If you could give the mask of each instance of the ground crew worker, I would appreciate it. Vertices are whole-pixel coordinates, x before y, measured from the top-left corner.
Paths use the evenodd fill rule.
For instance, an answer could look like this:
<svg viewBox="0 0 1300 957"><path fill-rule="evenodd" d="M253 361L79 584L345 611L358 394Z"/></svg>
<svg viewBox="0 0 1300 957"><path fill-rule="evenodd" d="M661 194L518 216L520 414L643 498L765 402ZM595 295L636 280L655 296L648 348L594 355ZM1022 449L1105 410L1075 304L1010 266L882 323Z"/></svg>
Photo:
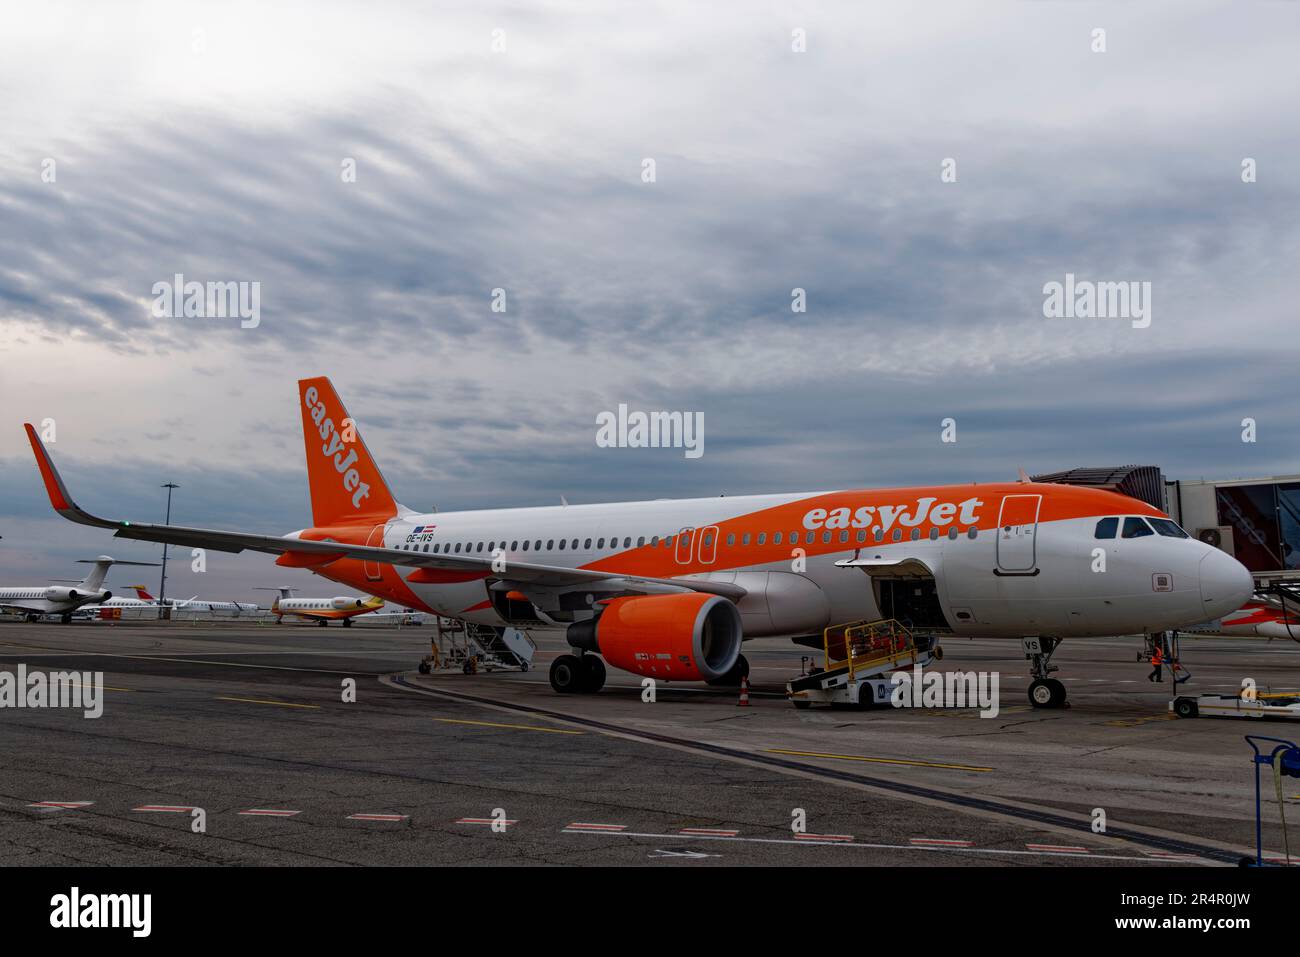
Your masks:
<svg viewBox="0 0 1300 957"><path fill-rule="evenodd" d="M1163 682L1162 671L1164 657L1161 645L1158 643L1153 646L1153 652L1150 660L1153 666L1153 671L1148 677L1148 681L1155 682Z"/></svg>

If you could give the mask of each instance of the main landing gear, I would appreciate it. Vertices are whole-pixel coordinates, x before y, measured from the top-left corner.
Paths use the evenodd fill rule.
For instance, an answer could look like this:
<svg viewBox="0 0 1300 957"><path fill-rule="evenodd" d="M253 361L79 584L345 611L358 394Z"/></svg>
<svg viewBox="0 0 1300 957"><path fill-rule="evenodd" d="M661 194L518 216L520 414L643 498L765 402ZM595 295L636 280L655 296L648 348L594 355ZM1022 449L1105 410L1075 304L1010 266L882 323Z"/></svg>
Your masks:
<svg viewBox="0 0 1300 957"><path fill-rule="evenodd" d="M555 691L562 694L598 692L604 685L606 678L606 670L603 660L593 654L586 653L578 655L566 654L558 657L553 661L550 670L550 683Z"/></svg>
<svg viewBox="0 0 1300 957"><path fill-rule="evenodd" d="M1028 697L1032 707L1046 709L1064 707L1067 695L1065 687L1060 680L1050 677L1051 673L1060 669L1050 663L1050 659L1061 643L1061 639L1047 636L1026 637L1022 640L1026 658L1031 661L1031 672L1033 679L1028 689Z"/></svg>
<svg viewBox="0 0 1300 957"><path fill-rule="evenodd" d="M743 678L748 678L750 671L749 663L744 655L739 655L735 663L729 671L717 678L708 680L706 684L716 687L740 687Z"/></svg>

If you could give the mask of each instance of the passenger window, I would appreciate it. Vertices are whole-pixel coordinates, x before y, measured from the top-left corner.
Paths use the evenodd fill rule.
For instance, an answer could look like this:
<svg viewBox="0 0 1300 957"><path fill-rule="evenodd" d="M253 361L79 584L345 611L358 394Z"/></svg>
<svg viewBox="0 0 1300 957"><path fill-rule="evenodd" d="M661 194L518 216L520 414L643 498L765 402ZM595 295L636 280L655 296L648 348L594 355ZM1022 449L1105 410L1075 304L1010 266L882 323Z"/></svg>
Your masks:
<svg viewBox="0 0 1300 957"><path fill-rule="evenodd" d="M1127 517L1124 521L1122 534L1122 538L1126 539L1130 539L1154 535L1152 530L1141 517Z"/></svg>
<svg viewBox="0 0 1300 957"><path fill-rule="evenodd" d="M919 528L913 528L910 534L910 540L915 541L919 540L920 536L920 532Z"/></svg>
<svg viewBox="0 0 1300 957"><path fill-rule="evenodd" d="M878 543L883 541L883 529L878 526L874 530L874 540Z"/></svg>
<svg viewBox="0 0 1300 957"><path fill-rule="evenodd" d="M735 545L735 533L729 533L727 537L726 542L727 546L730 547Z"/></svg>
<svg viewBox="0 0 1300 957"><path fill-rule="evenodd" d="M760 546L765 545L766 541L767 533L759 533L758 535L756 544Z"/></svg>
<svg viewBox="0 0 1300 957"><path fill-rule="evenodd" d="M1153 518L1148 518L1150 523L1161 536L1186 539L1191 537L1178 524L1169 519Z"/></svg>
<svg viewBox="0 0 1300 957"><path fill-rule="evenodd" d="M809 531L806 536L806 544L813 544L815 541L815 532Z"/></svg>
<svg viewBox="0 0 1300 957"><path fill-rule="evenodd" d="M744 533L742 536L742 546L746 546L750 545L751 541L751 533Z"/></svg>
<svg viewBox="0 0 1300 957"><path fill-rule="evenodd" d="M1097 522L1094 537L1096 539L1111 539L1115 538L1119 521L1118 517L1104 517Z"/></svg>
<svg viewBox="0 0 1300 957"><path fill-rule="evenodd" d="M554 540L548 540L546 547L549 552L554 549Z"/></svg>
<svg viewBox="0 0 1300 957"><path fill-rule="evenodd" d="M542 544L541 540L536 540L534 543L534 550L542 550Z"/></svg>
<svg viewBox="0 0 1300 957"><path fill-rule="evenodd" d="M959 534L959 529L955 526L949 528L948 533L948 539L954 541L958 538Z"/></svg>
<svg viewBox="0 0 1300 957"><path fill-rule="evenodd" d="M713 542L713 536L711 532L706 532L703 541L703 546L707 548L712 546Z"/></svg>
<svg viewBox="0 0 1300 957"><path fill-rule="evenodd" d="M895 543L901 541L902 535L901 529L893 529L892 539Z"/></svg>
<svg viewBox="0 0 1300 957"><path fill-rule="evenodd" d="M653 536L650 543L652 547L658 547L660 542L659 536Z"/></svg>
<svg viewBox="0 0 1300 957"><path fill-rule="evenodd" d="M600 537L597 541L597 549L603 549L605 545L605 537Z"/></svg>
<svg viewBox="0 0 1300 957"><path fill-rule="evenodd" d="M461 549L461 543L456 543L455 548L455 553L459 553Z"/></svg>
<svg viewBox="0 0 1300 957"><path fill-rule="evenodd" d="M978 529L976 526L972 526L967 533L967 537L972 540L977 539Z"/></svg>
<svg viewBox="0 0 1300 957"><path fill-rule="evenodd" d="M631 541L632 541L630 536L625 537L623 547L626 548L631 548Z"/></svg>
<svg viewBox="0 0 1300 957"><path fill-rule="evenodd" d="M644 536L639 536L637 542L638 547L644 546L646 541Z"/></svg>
<svg viewBox="0 0 1300 957"><path fill-rule="evenodd" d="M833 534L829 531L824 531L822 538L823 543L830 543ZM810 540L811 542L811 535Z"/></svg>
<svg viewBox="0 0 1300 957"><path fill-rule="evenodd" d="M511 542L511 551L518 551L518 544L517 540Z"/></svg>
<svg viewBox="0 0 1300 957"><path fill-rule="evenodd" d="M932 526L930 530L929 537L931 541L937 541L939 534L939 528Z"/></svg>
<svg viewBox="0 0 1300 957"><path fill-rule="evenodd" d="M866 529L859 529L856 536L857 543L865 543L867 535Z"/></svg>
<svg viewBox="0 0 1300 957"><path fill-rule="evenodd" d="M563 551L566 547L566 541L562 539L559 542L559 549Z"/></svg>
<svg viewBox="0 0 1300 957"><path fill-rule="evenodd" d="M522 543L522 551L528 551L530 547L530 542L526 540Z"/></svg>
<svg viewBox="0 0 1300 957"><path fill-rule="evenodd" d="M849 539L849 533L846 529L840 532L840 537L839 539L841 543L847 543Z"/></svg>

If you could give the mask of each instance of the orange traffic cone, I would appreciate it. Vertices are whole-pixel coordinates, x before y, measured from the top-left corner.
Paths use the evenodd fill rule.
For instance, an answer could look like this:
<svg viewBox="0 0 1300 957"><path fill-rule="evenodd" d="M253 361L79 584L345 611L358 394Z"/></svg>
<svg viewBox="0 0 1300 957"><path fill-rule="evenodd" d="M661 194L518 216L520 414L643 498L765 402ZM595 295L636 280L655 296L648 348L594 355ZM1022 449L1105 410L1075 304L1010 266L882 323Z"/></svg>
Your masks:
<svg viewBox="0 0 1300 957"><path fill-rule="evenodd" d="M747 675L742 678L740 689L740 696L738 702L739 707L750 707L749 696L749 688Z"/></svg>

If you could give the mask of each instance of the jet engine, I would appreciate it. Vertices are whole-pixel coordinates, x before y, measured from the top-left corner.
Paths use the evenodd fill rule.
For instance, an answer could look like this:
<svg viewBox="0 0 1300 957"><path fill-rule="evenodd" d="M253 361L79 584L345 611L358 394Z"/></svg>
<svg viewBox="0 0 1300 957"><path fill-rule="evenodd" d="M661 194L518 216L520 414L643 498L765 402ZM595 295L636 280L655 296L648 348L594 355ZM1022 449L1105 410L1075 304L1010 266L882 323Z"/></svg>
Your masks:
<svg viewBox="0 0 1300 957"><path fill-rule="evenodd" d="M741 616L735 604L720 596L698 593L622 597L608 600L598 618L572 624L565 635L572 646L601 654L609 664L632 673L670 680L708 681L725 676L738 661L743 635Z"/></svg>
<svg viewBox="0 0 1300 957"><path fill-rule="evenodd" d="M74 588L55 586L49 586L45 591L44 596L46 600L57 602L83 601L92 600L103 602L112 597L112 592L101 591L97 592L79 591Z"/></svg>
<svg viewBox="0 0 1300 957"><path fill-rule="evenodd" d="M360 608L364 607L365 599L342 597L334 597L331 603L334 609L339 610L347 610Z"/></svg>

